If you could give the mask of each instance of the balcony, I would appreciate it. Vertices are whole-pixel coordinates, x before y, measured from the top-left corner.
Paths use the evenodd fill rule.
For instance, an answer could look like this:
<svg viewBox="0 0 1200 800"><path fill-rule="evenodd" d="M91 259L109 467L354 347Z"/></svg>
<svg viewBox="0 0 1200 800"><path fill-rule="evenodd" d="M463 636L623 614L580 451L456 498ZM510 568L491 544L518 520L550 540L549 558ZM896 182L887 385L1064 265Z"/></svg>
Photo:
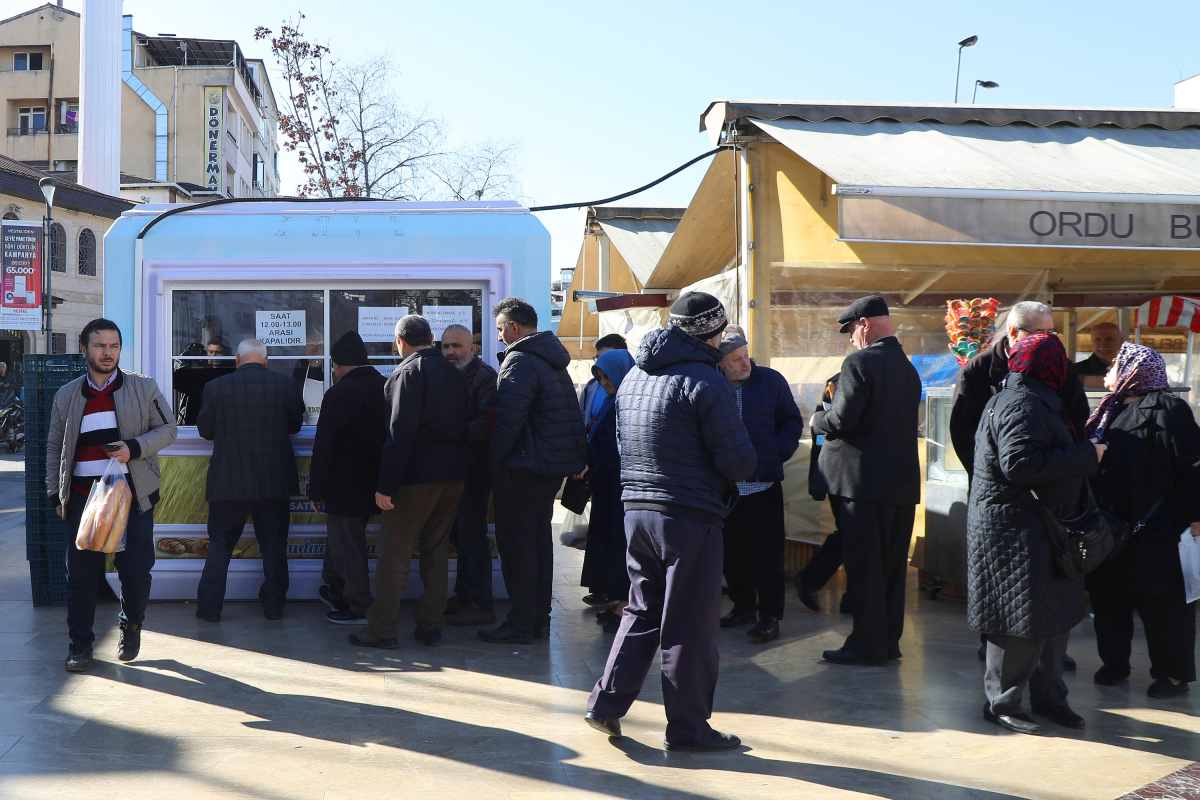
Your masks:
<svg viewBox="0 0 1200 800"><path fill-rule="evenodd" d="M16 136L39 135L45 135L49 134L49 129L45 127L36 128L25 126L13 127L7 128L7 135L11 137Z"/></svg>
<svg viewBox="0 0 1200 800"><path fill-rule="evenodd" d="M78 123L70 123L66 124L59 124L55 126L55 134L78 134Z"/></svg>

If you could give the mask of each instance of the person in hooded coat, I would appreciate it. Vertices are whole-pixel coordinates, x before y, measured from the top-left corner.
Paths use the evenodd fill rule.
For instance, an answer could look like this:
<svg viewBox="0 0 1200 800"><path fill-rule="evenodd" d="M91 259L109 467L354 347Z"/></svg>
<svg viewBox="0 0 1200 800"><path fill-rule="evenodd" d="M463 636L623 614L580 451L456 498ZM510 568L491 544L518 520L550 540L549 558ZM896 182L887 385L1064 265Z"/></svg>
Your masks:
<svg viewBox="0 0 1200 800"><path fill-rule="evenodd" d="M583 474L590 474L593 488L592 503L581 583L589 588L592 596L603 596L615 606L601 612L600 618L606 633L615 633L619 627L621 614L628 598L630 582L626 565L626 540L624 522L624 509L621 498L620 458L617 445L617 428L615 396L625 376L634 365L634 359L627 350L608 350L598 357L592 371L604 397L588 431L588 464Z"/></svg>
<svg viewBox="0 0 1200 800"><path fill-rule="evenodd" d="M1052 334L1036 334L1016 342L1010 351L1004 388L987 403L976 435L974 468L968 504L968 624L973 630L987 635L984 718L1018 733L1040 734L1043 728L1023 711L1022 696L1028 684L1034 713L1071 728L1083 728L1084 720L1069 708L1062 672L1069 631L1085 617L1084 579L1067 579L1057 573L1053 546L1032 492L1051 514L1062 519L1075 513L1084 494L1084 481L1095 472L1105 448L1080 437L1066 416L1060 391L1068 372L1068 357L1060 340Z"/></svg>
<svg viewBox="0 0 1200 800"><path fill-rule="evenodd" d="M1093 678L1098 685L1113 685L1125 681L1131 673L1130 661L1134 610L1142 619L1151 663L1149 696L1165 700L1188 692L1188 683L1195 680L1195 605L1186 602L1178 545L1183 530L1200 537L1200 429L1188 404L1170 390L1163 357L1148 347L1124 342L1104 380L1110 391L1088 423L1087 433L1110 447L1092 484L1098 504L1132 526L1144 522L1121 555L1104 563L1085 578L1091 599L1098 650L1103 664Z"/></svg>

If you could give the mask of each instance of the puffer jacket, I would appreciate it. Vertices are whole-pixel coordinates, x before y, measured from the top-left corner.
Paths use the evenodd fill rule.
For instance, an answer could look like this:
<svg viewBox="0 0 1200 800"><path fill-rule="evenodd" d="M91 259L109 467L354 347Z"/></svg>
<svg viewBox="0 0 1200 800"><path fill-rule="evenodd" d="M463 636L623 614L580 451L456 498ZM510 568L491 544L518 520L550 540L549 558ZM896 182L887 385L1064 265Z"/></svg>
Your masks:
<svg viewBox="0 0 1200 800"><path fill-rule="evenodd" d="M757 464L750 480L757 482L778 482L784 479L783 465L796 451L805 426L786 379L782 374L770 368L758 366L752 359L752 371L742 386L742 419L757 454Z"/></svg>
<svg viewBox="0 0 1200 800"><path fill-rule="evenodd" d="M1033 489L1050 512L1059 517L1071 516L1081 504L1083 481L1097 471L1098 461L1091 441L1077 441L1063 412L1063 400L1048 387L1022 374L1010 373L1003 389L986 404L976 436L974 472L969 495L967 534L968 556L968 624L975 631L1035 638L1066 632L1085 616L1084 579L1067 580L1055 572L1053 546L1029 490Z"/></svg>
<svg viewBox="0 0 1200 800"><path fill-rule="evenodd" d="M654 510L721 526L729 508L721 496L730 482L745 481L755 472L756 453L739 415L733 387L715 368L721 356L718 350L686 334L675 325L649 332L643 339L635 359L637 366L629 371L618 390L616 401L619 451L621 461L622 497L626 510Z"/></svg>
<svg viewBox="0 0 1200 800"><path fill-rule="evenodd" d="M570 361L569 353L552 332L540 331L517 340L507 348L498 377L495 398L495 413L488 459L491 469L527 469L547 477L563 477L581 472L586 463L587 439L572 380L566 369Z"/></svg>

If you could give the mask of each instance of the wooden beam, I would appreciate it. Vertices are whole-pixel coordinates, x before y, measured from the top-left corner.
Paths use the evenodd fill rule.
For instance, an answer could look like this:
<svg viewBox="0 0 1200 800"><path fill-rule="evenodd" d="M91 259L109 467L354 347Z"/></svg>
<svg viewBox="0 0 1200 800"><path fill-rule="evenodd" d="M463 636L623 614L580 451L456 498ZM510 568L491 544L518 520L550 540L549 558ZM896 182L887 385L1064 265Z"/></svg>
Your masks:
<svg viewBox="0 0 1200 800"><path fill-rule="evenodd" d="M948 271L941 271L930 276L917 287L911 291L902 294L902 301L904 305L907 305L919 296L936 282L946 275Z"/></svg>

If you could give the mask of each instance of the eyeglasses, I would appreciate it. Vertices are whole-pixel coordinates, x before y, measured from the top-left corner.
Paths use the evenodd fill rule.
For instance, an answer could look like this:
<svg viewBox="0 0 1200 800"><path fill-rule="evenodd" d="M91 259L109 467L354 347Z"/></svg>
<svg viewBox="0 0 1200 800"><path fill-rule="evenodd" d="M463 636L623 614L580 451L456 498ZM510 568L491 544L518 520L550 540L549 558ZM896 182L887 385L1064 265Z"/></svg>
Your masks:
<svg viewBox="0 0 1200 800"><path fill-rule="evenodd" d="M1057 329L1041 330L1030 331L1030 330L1023 328L1017 328L1021 331L1031 335L1041 334L1058 335L1060 333Z"/></svg>

